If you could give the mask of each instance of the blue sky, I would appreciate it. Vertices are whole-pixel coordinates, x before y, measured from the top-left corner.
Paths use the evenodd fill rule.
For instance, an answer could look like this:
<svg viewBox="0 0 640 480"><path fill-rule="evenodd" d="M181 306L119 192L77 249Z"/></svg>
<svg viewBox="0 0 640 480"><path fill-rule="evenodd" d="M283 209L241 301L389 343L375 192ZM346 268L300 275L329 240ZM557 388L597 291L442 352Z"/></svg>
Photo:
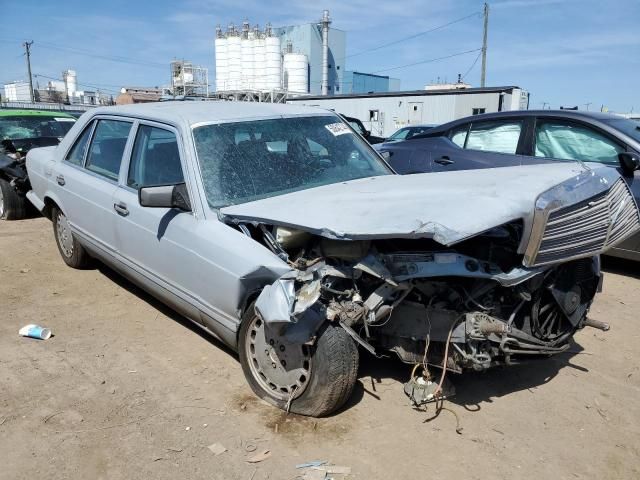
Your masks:
<svg viewBox="0 0 640 480"><path fill-rule="evenodd" d="M117 91L122 85L151 86L168 84L169 62L175 58L183 58L210 68L212 78L214 70L213 40L215 24L240 23L246 16L252 24L270 21L275 26L312 22L319 18L324 7L330 10L334 27L347 31L347 54L355 54L482 10L482 1L470 0L325 0L321 2L275 0L199 0L167 1L104 0L100 2L29 0L2 0L2 29L0 33L0 83L27 78L21 41L33 39L32 68L42 86L51 77L60 77L63 69L74 68L81 88L101 87L105 91ZM545 101L553 107L591 103L591 110L603 105L616 112L640 111L640 97L637 86L640 73L640 0L497 0L490 3L487 86L517 85L531 91L531 108L540 108ZM482 21L479 15L443 29L382 49L348 58L346 69L362 71L376 71L474 49L481 47ZM401 79L403 89L417 89L438 78L451 80L470 69L478 54L471 53L448 59L387 72ZM480 66L479 60L464 79L475 86L479 86Z"/></svg>

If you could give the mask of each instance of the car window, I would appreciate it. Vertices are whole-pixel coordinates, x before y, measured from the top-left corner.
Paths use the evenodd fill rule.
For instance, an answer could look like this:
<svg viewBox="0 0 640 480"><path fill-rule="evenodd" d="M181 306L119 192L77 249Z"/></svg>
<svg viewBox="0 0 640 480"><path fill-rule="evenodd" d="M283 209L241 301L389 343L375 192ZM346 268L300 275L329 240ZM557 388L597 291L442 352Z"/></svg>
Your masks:
<svg viewBox="0 0 640 480"><path fill-rule="evenodd" d="M95 122L91 122L84 130L71 149L68 154L65 160L73 164L82 166L85 155L90 138L93 126Z"/></svg>
<svg viewBox="0 0 640 480"><path fill-rule="evenodd" d="M9 139L13 140L18 139L27 139L41 137L51 137L62 138L71 128L75 122L75 119L67 117L62 114L58 117L54 116L36 115L18 115L4 116L0 117L0 140Z"/></svg>
<svg viewBox="0 0 640 480"><path fill-rule="evenodd" d="M140 125L137 132L127 179L127 185L136 189L146 186L161 185L171 185L184 182L184 177L180 161L177 139L174 133L168 130L146 125Z"/></svg>
<svg viewBox="0 0 640 480"><path fill-rule="evenodd" d="M452 142L461 148L464 148L468 132L469 127L468 123L464 125L456 128L451 131L449 137Z"/></svg>
<svg viewBox="0 0 640 480"><path fill-rule="evenodd" d="M515 154L523 124L519 121L513 122L491 122L473 123L469 131L465 147L467 149L478 150L509 154Z"/></svg>
<svg viewBox="0 0 640 480"><path fill-rule="evenodd" d="M365 132L363 128L359 122L349 120L348 122L353 129L361 135L364 135Z"/></svg>
<svg viewBox="0 0 640 480"><path fill-rule="evenodd" d="M127 140L131 126L130 122L102 119L98 121L89 150L85 168L113 180L117 180L121 162Z"/></svg>
<svg viewBox="0 0 640 480"><path fill-rule="evenodd" d="M371 150L365 141L334 116L312 116L273 119L206 125L194 128L193 134L207 199L210 205L215 208L237 204L334 183L360 178L391 174L388 168ZM237 132L251 132L250 140L236 142Z"/></svg>
<svg viewBox="0 0 640 480"><path fill-rule="evenodd" d="M624 148L604 135L593 129L585 126L558 121L540 121L536 123L535 136L535 156L566 160L573 160L590 161L618 165L618 154L624 151Z"/></svg>
<svg viewBox="0 0 640 480"><path fill-rule="evenodd" d="M614 118L603 120L605 123L618 130L630 137L640 143L640 125L637 120L633 120L624 118Z"/></svg>
<svg viewBox="0 0 640 480"><path fill-rule="evenodd" d="M390 136L388 140L404 140L407 136L409 133L411 129L409 127L405 127L405 128L400 129Z"/></svg>

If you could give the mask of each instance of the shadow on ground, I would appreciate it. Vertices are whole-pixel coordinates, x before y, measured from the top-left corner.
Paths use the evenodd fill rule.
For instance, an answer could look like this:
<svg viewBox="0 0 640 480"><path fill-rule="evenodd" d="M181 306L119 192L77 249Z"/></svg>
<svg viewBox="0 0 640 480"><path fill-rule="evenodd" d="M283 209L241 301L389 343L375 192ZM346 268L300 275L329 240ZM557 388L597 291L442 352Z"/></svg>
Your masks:
<svg viewBox="0 0 640 480"><path fill-rule="evenodd" d="M516 365L495 367L483 372L467 371L461 374L447 372L447 378L455 385L456 395L448 400L471 411L480 410L482 403L491 403L496 398L520 391L533 389L550 381L564 368L573 368L582 371L587 371L582 367L571 363L572 358L583 351L582 347L573 339L567 352L551 357L542 357L538 359L531 359ZM410 379L412 366L405 364L394 358L385 358L379 359L366 354L361 354L361 364L359 374L359 384L364 394L380 399L376 392L376 385L384 384L386 378L398 381L397 388L402 389L404 383ZM441 370L434 368L432 372L438 381L440 378Z"/></svg>
<svg viewBox="0 0 640 480"><path fill-rule="evenodd" d="M572 339L569 351L555 356L531 360L513 366L496 367L484 372L474 372L470 371L459 374L448 372L447 379L451 380L456 389L456 397L449 398L451 402L472 411L480 410L482 403L490 403L496 398L527 389L532 389L550 381L565 367L575 368L584 371L585 369L571 363L572 357L580 353L584 349ZM376 358L361 349L360 356L359 382L357 382L352 395L345 405L331 416L337 415L359 403L366 395L381 401L379 387L383 384L385 390L392 388L402 389L405 382L409 380L412 365L405 364L394 357ZM237 354L207 331L178 313L138 287L116 272L103 264L96 262L96 269L112 281L133 294L165 315L196 334L216 347L237 359ZM433 373L439 380L441 371L434 368ZM387 386L389 378L398 383L391 387ZM616 267L614 262L606 267L611 271ZM640 276L640 270L635 270L636 274ZM629 270L627 265L622 266Z"/></svg>
<svg viewBox="0 0 640 480"><path fill-rule="evenodd" d="M640 280L640 262L635 262L633 261L615 257L604 256L602 259L602 270L606 273L612 273L625 276L629 276Z"/></svg>
<svg viewBox="0 0 640 480"><path fill-rule="evenodd" d="M99 272L122 288L128 291L157 310L164 315L200 336L203 339L230 355L237 359L237 354L214 336L209 331L183 316L154 297L131 282L126 278L102 263L95 261L95 267Z"/></svg>

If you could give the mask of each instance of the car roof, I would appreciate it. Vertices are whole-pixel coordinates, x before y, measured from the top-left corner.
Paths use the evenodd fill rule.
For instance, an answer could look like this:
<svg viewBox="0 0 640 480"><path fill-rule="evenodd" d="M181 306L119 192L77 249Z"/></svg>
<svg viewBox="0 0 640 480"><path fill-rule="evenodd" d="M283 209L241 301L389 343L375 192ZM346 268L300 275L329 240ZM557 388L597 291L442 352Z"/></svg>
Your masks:
<svg viewBox="0 0 640 480"><path fill-rule="evenodd" d="M511 110L505 111L479 114L461 118L434 127L431 131L421 134L411 139L424 138L439 134L450 129L469 122L498 120L513 117L521 118L525 117L548 117L572 119L594 122L604 122L622 117L613 114L589 111L563 110Z"/></svg>
<svg viewBox="0 0 640 480"><path fill-rule="evenodd" d="M71 118L76 118L66 112L47 110L6 109L2 109L0 112L0 117L4 117L27 116L48 117Z"/></svg>
<svg viewBox="0 0 640 480"><path fill-rule="evenodd" d="M226 101L203 101L199 102L165 101L107 107L100 107L92 110L93 114L121 115L134 117L151 119L171 123L181 120L191 126L203 123L222 123L260 119L294 116L335 115L335 113L321 108L284 104Z"/></svg>
<svg viewBox="0 0 640 480"><path fill-rule="evenodd" d="M399 130L397 131L409 128L426 128L424 127L433 128L440 125L438 124L409 124L411 125L406 125L397 129Z"/></svg>
<svg viewBox="0 0 640 480"><path fill-rule="evenodd" d="M514 110L481 114L473 116L475 118L487 119L496 118L502 118L512 116L560 116L568 118L580 118L602 120L610 119L617 117L613 114L594 111L568 110L559 109L561 110Z"/></svg>

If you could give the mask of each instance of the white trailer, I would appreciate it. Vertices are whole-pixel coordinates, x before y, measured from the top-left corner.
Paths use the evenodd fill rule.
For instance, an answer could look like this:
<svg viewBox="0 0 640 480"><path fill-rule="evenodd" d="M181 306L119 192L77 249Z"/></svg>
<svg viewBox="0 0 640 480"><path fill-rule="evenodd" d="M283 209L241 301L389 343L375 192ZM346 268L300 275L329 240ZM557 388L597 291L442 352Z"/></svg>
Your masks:
<svg viewBox="0 0 640 480"><path fill-rule="evenodd" d="M302 96L287 99L287 103L310 106L316 106L336 111L346 116L358 118L375 136L388 137L399 128L413 124L440 124L475 114L528 108L529 96L528 92L516 86L456 89L425 90L325 96Z"/></svg>

